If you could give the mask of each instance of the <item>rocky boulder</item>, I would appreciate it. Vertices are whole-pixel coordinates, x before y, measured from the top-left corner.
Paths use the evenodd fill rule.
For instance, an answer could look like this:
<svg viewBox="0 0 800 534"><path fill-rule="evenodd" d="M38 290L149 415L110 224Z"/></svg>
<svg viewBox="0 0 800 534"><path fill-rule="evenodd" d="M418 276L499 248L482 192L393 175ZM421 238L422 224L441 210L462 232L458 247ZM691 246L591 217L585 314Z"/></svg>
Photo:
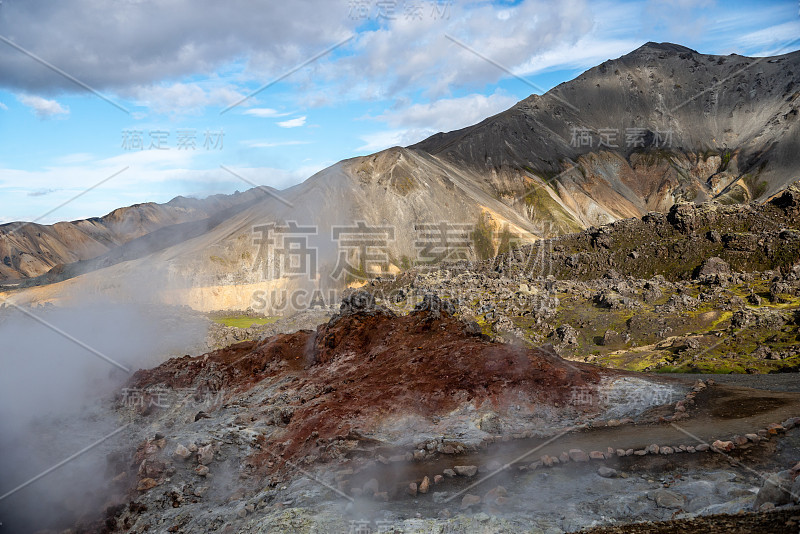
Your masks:
<svg viewBox="0 0 800 534"><path fill-rule="evenodd" d="M787 470L769 476L764 482L756 497L753 507L757 510L765 503L770 503L776 506L788 504L792 501L792 494L793 482L791 472Z"/></svg>
<svg viewBox="0 0 800 534"><path fill-rule="evenodd" d="M703 283L719 283L728 278L731 274L730 265L719 257L711 257L703 263L697 272L696 279Z"/></svg>

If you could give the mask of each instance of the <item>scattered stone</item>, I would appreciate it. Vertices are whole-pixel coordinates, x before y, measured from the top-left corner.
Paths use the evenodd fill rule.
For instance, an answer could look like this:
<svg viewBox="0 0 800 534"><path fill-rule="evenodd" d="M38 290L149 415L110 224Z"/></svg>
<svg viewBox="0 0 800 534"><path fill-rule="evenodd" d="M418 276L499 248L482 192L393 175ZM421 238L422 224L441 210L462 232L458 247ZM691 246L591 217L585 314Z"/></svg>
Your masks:
<svg viewBox="0 0 800 534"><path fill-rule="evenodd" d="M572 461L579 462L588 462L590 458L585 452L579 449L570 449L568 452L569 457Z"/></svg>
<svg viewBox="0 0 800 534"><path fill-rule="evenodd" d="M478 504L481 502L481 497L476 495L467 494L462 498L461 509L465 509Z"/></svg>
<svg viewBox="0 0 800 534"><path fill-rule="evenodd" d="M433 483L436 485L441 483L444 479L445 478L441 475L435 475L433 479Z"/></svg>
<svg viewBox="0 0 800 534"><path fill-rule="evenodd" d="M767 428L768 433L771 435L775 435L785 433L787 429L781 424L777 423L770 423Z"/></svg>
<svg viewBox="0 0 800 534"><path fill-rule="evenodd" d="M603 452L597 451L591 451L589 454L589 458L593 460L603 460L605 459L605 455Z"/></svg>
<svg viewBox="0 0 800 534"><path fill-rule="evenodd" d="M508 494L507 489L502 486L497 486L492 489L485 495L484 500L485 503L489 503L497 505L502 505L508 502L507 496Z"/></svg>
<svg viewBox="0 0 800 534"><path fill-rule="evenodd" d="M454 470L457 475L467 477L471 477L476 475L478 469L477 466L470 465L468 466L454 466Z"/></svg>
<svg viewBox="0 0 800 534"><path fill-rule="evenodd" d="M665 447L661 447L660 451L659 451L661 455L670 455L674 453L674 449L673 448L668 446L663 446Z"/></svg>
<svg viewBox="0 0 800 534"><path fill-rule="evenodd" d="M444 469L443 471L443 475L451 478L456 476L456 472L454 470L450 469Z"/></svg>
<svg viewBox="0 0 800 534"><path fill-rule="evenodd" d="M210 470L207 466L203 465L198 465L195 469L195 473L199 475L200 476L204 477L208 475Z"/></svg>
<svg viewBox="0 0 800 534"><path fill-rule="evenodd" d="M213 449L213 445L210 444L205 446L198 449L197 455L199 463L204 466L209 464L213 461L214 453Z"/></svg>
<svg viewBox="0 0 800 534"><path fill-rule="evenodd" d="M643 450L635 450L633 454L637 456L643 456L648 454L648 451L645 449L641 449Z"/></svg>
<svg viewBox="0 0 800 534"><path fill-rule="evenodd" d="M772 475L767 478L756 496L753 508L758 510L763 503L771 503L777 506L788 504L792 501L791 489L793 481L791 472L787 470Z"/></svg>
<svg viewBox="0 0 800 534"><path fill-rule="evenodd" d="M735 447L734 443L730 441L725 441L717 440L712 443L712 448L718 451L723 452L728 452L732 451Z"/></svg>
<svg viewBox="0 0 800 534"><path fill-rule="evenodd" d="M663 489L659 489L654 492L654 500L660 508L674 509L683 507L685 503L685 499L683 496L671 491Z"/></svg>
<svg viewBox="0 0 800 534"><path fill-rule="evenodd" d="M697 445L695 448L696 451L701 452L709 451L710 447L708 444L704 443L703 444Z"/></svg>
<svg viewBox="0 0 800 534"><path fill-rule="evenodd" d="M616 449L616 456L618 457L622 457L626 456L626 451L622 449Z"/></svg>
<svg viewBox="0 0 800 534"><path fill-rule="evenodd" d="M553 457L548 455L543 455L540 459L543 465L547 467L551 467L556 464L559 463L559 459L557 457Z"/></svg>
<svg viewBox="0 0 800 534"><path fill-rule="evenodd" d="M418 489L419 493L426 494L427 494L430 488L430 480L428 476L425 476L420 484Z"/></svg>
<svg viewBox="0 0 800 534"><path fill-rule="evenodd" d="M614 478L618 476L618 472L615 469L603 466L598 469L597 474L604 478Z"/></svg>
<svg viewBox="0 0 800 534"><path fill-rule="evenodd" d="M731 274L730 265L719 257L711 257L703 263L698 272L696 279L702 283L718 283Z"/></svg>
<svg viewBox="0 0 800 534"><path fill-rule="evenodd" d="M574 327L568 324L565 324L560 326L556 329L555 334L560 344L567 345L578 345L578 334Z"/></svg>
<svg viewBox="0 0 800 534"><path fill-rule="evenodd" d="M143 491L141 492L147 491L159 485L159 482L151 478L145 478L140 480L137 487L137 491Z"/></svg>
<svg viewBox="0 0 800 534"><path fill-rule="evenodd" d="M647 447L647 452L650 454L659 454L660 449L658 445L656 444L651 444L651 445Z"/></svg>
<svg viewBox="0 0 800 534"><path fill-rule="evenodd" d="M569 453L565 452L561 452L559 456L560 463L565 464L569 462L570 461L570 457Z"/></svg>
<svg viewBox="0 0 800 534"><path fill-rule="evenodd" d="M412 482L408 485L407 489L407 493L413 497L417 496L418 488L417 484Z"/></svg>
<svg viewBox="0 0 800 534"><path fill-rule="evenodd" d="M178 444L175 450L174 455L185 461L192 455L192 452L186 447L181 444Z"/></svg>

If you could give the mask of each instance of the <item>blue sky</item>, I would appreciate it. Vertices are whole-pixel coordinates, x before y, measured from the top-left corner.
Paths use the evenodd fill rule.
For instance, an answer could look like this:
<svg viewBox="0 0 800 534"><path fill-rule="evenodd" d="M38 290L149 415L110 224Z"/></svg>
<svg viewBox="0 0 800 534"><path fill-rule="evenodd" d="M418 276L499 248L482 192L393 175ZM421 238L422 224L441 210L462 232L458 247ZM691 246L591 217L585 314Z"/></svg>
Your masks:
<svg viewBox="0 0 800 534"><path fill-rule="evenodd" d="M603 61L628 53L647 41L670 41L712 54L772 55L800 49L800 7L797 0L734 2L671 0L638 2L565 0L561 2L522 1L312 0L294 2L182 0L73 0L55 3L36 0L2 0L0 12L0 222L35 220L45 223L103 215L118 207L147 201L164 202L178 195L201 196L247 189L252 186L219 167L226 166L250 182L285 188L340 160L422 140L433 133L461 128L501 111L533 93L540 93ZM485 61L450 37L493 61ZM269 83L267 88L223 111ZM525 82L496 66L501 64Z"/></svg>

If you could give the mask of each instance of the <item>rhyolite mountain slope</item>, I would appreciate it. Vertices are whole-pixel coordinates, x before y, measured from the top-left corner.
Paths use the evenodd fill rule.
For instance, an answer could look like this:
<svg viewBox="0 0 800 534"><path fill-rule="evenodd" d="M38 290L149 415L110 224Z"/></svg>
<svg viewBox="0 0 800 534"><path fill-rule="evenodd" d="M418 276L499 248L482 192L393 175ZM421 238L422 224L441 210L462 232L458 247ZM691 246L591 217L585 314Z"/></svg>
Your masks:
<svg viewBox="0 0 800 534"><path fill-rule="evenodd" d="M438 134L411 147L480 172L499 194L509 196L525 192L523 173L543 179L546 192L567 206L571 215L587 226L653 210L665 211L678 199L701 201L715 198L727 203L768 197L800 177L800 133L798 117L800 90L800 51L770 58L705 55L679 45L648 43L633 52L615 60L609 60L541 96L533 95L510 109L471 127L445 134ZM625 136L635 128L646 129L642 148ZM574 131L589 130L592 147L573 140ZM604 129L617 136L606 140L619 147L598 146Z"/></svg>
<svg viewBox="0 0 800 534"><path fill-rule="evenodd" d="M104 216L49 225L15 222L0 225L0 281L13 281L42 275L55 267L97 257L128 242L146 235L160 228L207 218L212 214L250 201L263 195L257 188L243 193L236 193L232 195L216 195L203 199L177 197L166 204L148 203L119 208Z"/></svg>
<svg viewBox="0 0 800 534"><path fill-rule="evenodd" d="M797 119L800 91L800 51L770 58L705 55L678 45L648 43L628 55L604 63L540 96L531 96L510 109L467 129L437 135L408 148L392 148L372 155L345 160L280 193L281 199L269 196L201 234L148 255L119 253L127 260L81 276L73 268L61 283L14 293L15 302L56 302L67 291L119 292L122 296L141 295L140 280L161 299L202 309L244 309L251 305L254 292L296 288L300 281L273 277L254 240L253 226L291 221L317 228L318 236L308 240L318 250L321 276L329 285L343 282L326 278L337 258L337 244L331 240L332 225L352 225L357 221L395 227L395 237L386 250L395 270L418 257L416 224L446 222L474 225L472 257L494 255L503 229L528 241L656 211L667 211L677 200L735 202L766 198L800 177L800 133ZM630 128L643 128L639 146L627 146ZM592 141L591 145L572 142L576 129L582 129ZM618 147L598 146L603 132L617 133L608 143ZM311 285L326 285L317 279Z"/></svg>

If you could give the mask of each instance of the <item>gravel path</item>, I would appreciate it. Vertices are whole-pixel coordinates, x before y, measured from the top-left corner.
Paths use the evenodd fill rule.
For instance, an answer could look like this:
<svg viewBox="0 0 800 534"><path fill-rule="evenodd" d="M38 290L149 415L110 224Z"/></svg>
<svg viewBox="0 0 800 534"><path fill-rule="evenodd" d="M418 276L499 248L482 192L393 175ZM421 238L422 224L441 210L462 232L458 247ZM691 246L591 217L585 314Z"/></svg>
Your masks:
<svg viewBox="0 0 800 534"><path fill-rule="evenodd" d="M779 373L777 374L660 374L656 376L667 376L681 379L685 378L688 382L694 382L699 379L705 379L712 378L719 383L765 390L783 392L800 392L800 374L794 373Z"/></svg>

